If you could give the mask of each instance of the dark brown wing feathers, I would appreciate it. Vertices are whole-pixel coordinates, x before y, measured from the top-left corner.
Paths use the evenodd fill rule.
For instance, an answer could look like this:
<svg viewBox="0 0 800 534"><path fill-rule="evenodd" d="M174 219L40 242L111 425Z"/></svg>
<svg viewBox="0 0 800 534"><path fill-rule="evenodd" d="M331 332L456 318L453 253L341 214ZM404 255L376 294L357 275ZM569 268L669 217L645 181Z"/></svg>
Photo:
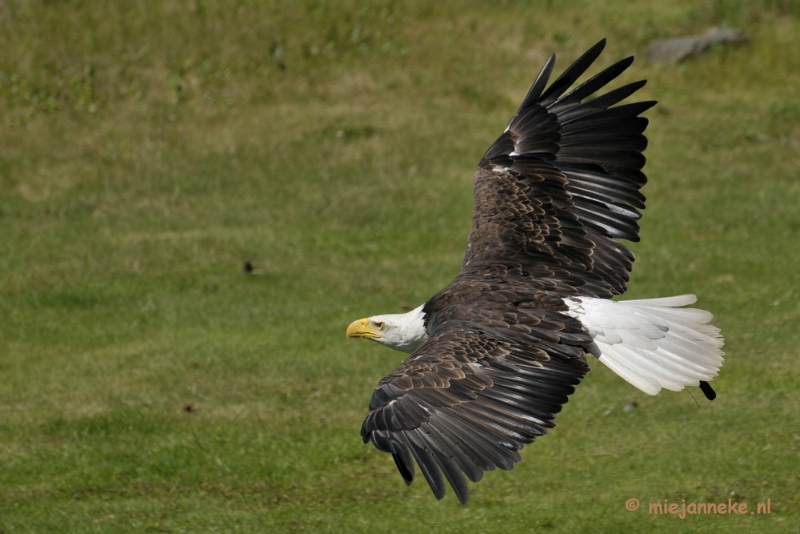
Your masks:
<svg viewBox="0 0 800 534"><path fill-rule="evenodd" d="M648 120L638 116L656 103L642 102L611 107L641 88L645 81L631 83L588 101L583 100L617 77L631 64L632 58L621 60L561 97L601 53L605 43L601 41L575 62L545 91L545 86L553 65L553 58L547 63L506 130L487 151L476 172L473 223L465 266L473 275L485 276L499 261L510 260L520 263L522 270L548 265L561 291L575 290L584 295L607 298L625 292L634 256L623 246L611 241L615 237L638 241L640 211L645 205L640 189L647 179L641 170L646 161L642 153L648 144L644 133ZM506 214L503 222L484 207L488 202ZM551 253L553 240L559 250ZM520 250L519 242L528 245Z"/></svg>
<svg viewBox="0 0 800 534"><path fill-rule="evenodd" d="M518 450L554 426L553 419L588 369L581 346L591 341L578 321L543 307L564 308L563 304L543 293L510 290L491 285L456 281L430 302L430 338L394 371L379 383L370 403L370 412L362 427L364 442L371 441L380 450L391 453L405 482L412 482L415 475L413 457L438 499L445 494L444 478L450 483L461 502L467 502L469 495L464 476L473 481L480 480L483 472L497 468L510 469L520 458ZM463 299L460 305L451 304L457 298Z"/></svg>
<svg viewBox="0 0 800 534"><path fill-rule="evenodd" d="M612 107L645 85L637 81L584 101L622 73L633 61L625 58L566 93L599 56L606 42L600 41L547 86L556 58L548 60L504 133L489 148L476 170L473 217L469 245L459 276L424 306L429 339L376 387L361 433L364 440L391 454L406 484L414 481L416 462L437 498L444 497L447 480L463 504L470 498L465 477L476 483L486 470L509 469L520 460L519 450L554 426L554 418L587 371L583 347L592 341L579 322L565 314L564 296L581 295L607 298L625 292L634 256L613 238L638 239L638 220L645 200L642 194L646 119L638 116L655 102L643 102Z"/></svg>

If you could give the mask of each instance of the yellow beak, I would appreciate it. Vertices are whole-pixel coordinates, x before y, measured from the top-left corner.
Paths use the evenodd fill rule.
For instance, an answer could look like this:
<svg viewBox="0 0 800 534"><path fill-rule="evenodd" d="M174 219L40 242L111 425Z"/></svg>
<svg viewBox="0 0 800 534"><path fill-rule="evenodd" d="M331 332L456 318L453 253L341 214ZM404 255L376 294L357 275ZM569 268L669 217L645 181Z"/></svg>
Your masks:
<svg viewBox="0 0 800 534"><path fill-rule="evenodd" d="M346 334L348 338L352 337L356 338L360 337L367 338L379 338L382 336L376 330L372 328L371 322L366 318L353 321L347 329Z"/></svg>

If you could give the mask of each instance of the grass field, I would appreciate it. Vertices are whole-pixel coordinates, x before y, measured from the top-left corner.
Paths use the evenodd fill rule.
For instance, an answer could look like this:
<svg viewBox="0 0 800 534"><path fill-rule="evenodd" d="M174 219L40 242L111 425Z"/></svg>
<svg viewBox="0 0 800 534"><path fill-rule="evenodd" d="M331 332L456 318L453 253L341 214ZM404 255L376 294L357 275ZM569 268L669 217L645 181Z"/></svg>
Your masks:
<svg viewBox="0 0 800 534"><path fill-rule="evenodd" d="M800 2L792 0L610 1L601 7L594 2L478 2L167 0L160 2L6 0L0 8L0 532L610 532L800 532L800 327ZM558 52L558 71L603 36L610 40L599 66L634 53L638 59L620 82L649 79L640 96L661 101L649 115L648 200L629 298L695 293L726 336L726 363L714 385L720 396L709 404L698 390L648 397L597 364L560 415L557 429L523 451L524 460L510 472L489 472L463 508L452 495L437 503L423 479L407 489L389 457L361 443L359 431L374 384L403 357L370 343L344 339L348 322L367 315L402 311L426 301L458 272L470 223L472 173L479 158L504 127L548 54ZM646 64L645 51L651 39L703 32L712 25L742 26L751 38L746 45L714 51L673 68ZM649 515L647 503L724 502L747 503L748 515ZM748 514L769 499L770 514ZM630 497L643 503L635 513L625 509Z"/></svg>

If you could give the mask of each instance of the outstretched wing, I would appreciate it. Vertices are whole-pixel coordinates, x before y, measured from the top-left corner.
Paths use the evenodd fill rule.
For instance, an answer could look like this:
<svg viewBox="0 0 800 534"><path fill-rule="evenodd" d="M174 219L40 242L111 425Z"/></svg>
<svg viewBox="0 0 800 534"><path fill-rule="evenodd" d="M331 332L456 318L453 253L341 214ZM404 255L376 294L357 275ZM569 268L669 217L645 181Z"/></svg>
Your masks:
<svg viewBox="0 0 800 534"><path fill-rule="evenodd" d="M642 153L647 144L644 133L648 120L638 116L656 103L651 101L611 107L632 94L644 85L644 81L629 84L589 100L585 100L623 72L632 62L632 58L625 59L606 69L565 95L566 90L589 68L605 46L605 39L591 48L545 90L555 62L555 56L551 57L535 81L524 101L504 132L486 152L475 175L474 209L468 249L462 268L463 276L495 279L499 265L504 275L551 290L606 298L625 292L634 257L625 246L612 240L618 237L638 242L638 221L645 199L639 190L647 180L641 169L646 161Z"/></svg>
<svg viewBox="0 0 800 534"><path fill-rule="evenodd" d="M639 190L646 180L643 173L646 119L638 117L653 101L612 107L641 87L644 82L630 84L585 102L587 98L623 72L632 63L630 58L615 64L562 97L604 49L603 40L588 51L545 90L555 59L548 61L509 126L486 153L475 176L475 201L468 249L459 277L425 305L429 339L376 387L361 436L392 456L406 483L414 481L416 461L437 498L444 497L446 478L463 504L470 498L465 477L478 482L484 472L496 468L509 469L521 458L518 451L554 425L554 418L588 369L582 347L592 343L579 321L565 314L564 295L608 297L625 291L634 256L613 238L638 239L638 210L645 206Z"/></svg>
<svg viewBox="0 0 800 534"><path fill-rule="evenodd" d="M476 308L470 305L452 306L440 311L430 325L431 337L377 386L370 403L370 412L360 431L365 442L371 441L379 450L391 453L400 472L408 485L415 479L415 460L437 498L444 498L446 478L463 504L469 500L469 492L464 475L474 482L480 481L484 472L499 468L508 470L521 459L518 451L554 426L554 418L588 369L581 346L591 341L578 322L557 312L528 307L519 301L511 310L498 305L507 295L497 295L494 308Z"/></svg>

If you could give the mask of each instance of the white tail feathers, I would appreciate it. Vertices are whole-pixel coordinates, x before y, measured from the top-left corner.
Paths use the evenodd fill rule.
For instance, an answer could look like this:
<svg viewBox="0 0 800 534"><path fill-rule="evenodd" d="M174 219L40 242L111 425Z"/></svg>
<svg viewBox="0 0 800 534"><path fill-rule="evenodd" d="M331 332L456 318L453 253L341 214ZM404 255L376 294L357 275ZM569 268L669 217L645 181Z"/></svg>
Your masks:
<svg viewBox="0 0 800 534"><path fill-rule="evenodd" d="M595 344L586 348L618 375L647 394L655 395L663 388L679 392L686 386L699 386L701 381L711 381L717 374L723 363L723 340L719 329L709 324L713 317L708 311L682 307L696 302L696 295L682 295L672 297L640 300L618 301L585 297L564 299L570 310L568 314L580 320L592 336Z"/></svg>

